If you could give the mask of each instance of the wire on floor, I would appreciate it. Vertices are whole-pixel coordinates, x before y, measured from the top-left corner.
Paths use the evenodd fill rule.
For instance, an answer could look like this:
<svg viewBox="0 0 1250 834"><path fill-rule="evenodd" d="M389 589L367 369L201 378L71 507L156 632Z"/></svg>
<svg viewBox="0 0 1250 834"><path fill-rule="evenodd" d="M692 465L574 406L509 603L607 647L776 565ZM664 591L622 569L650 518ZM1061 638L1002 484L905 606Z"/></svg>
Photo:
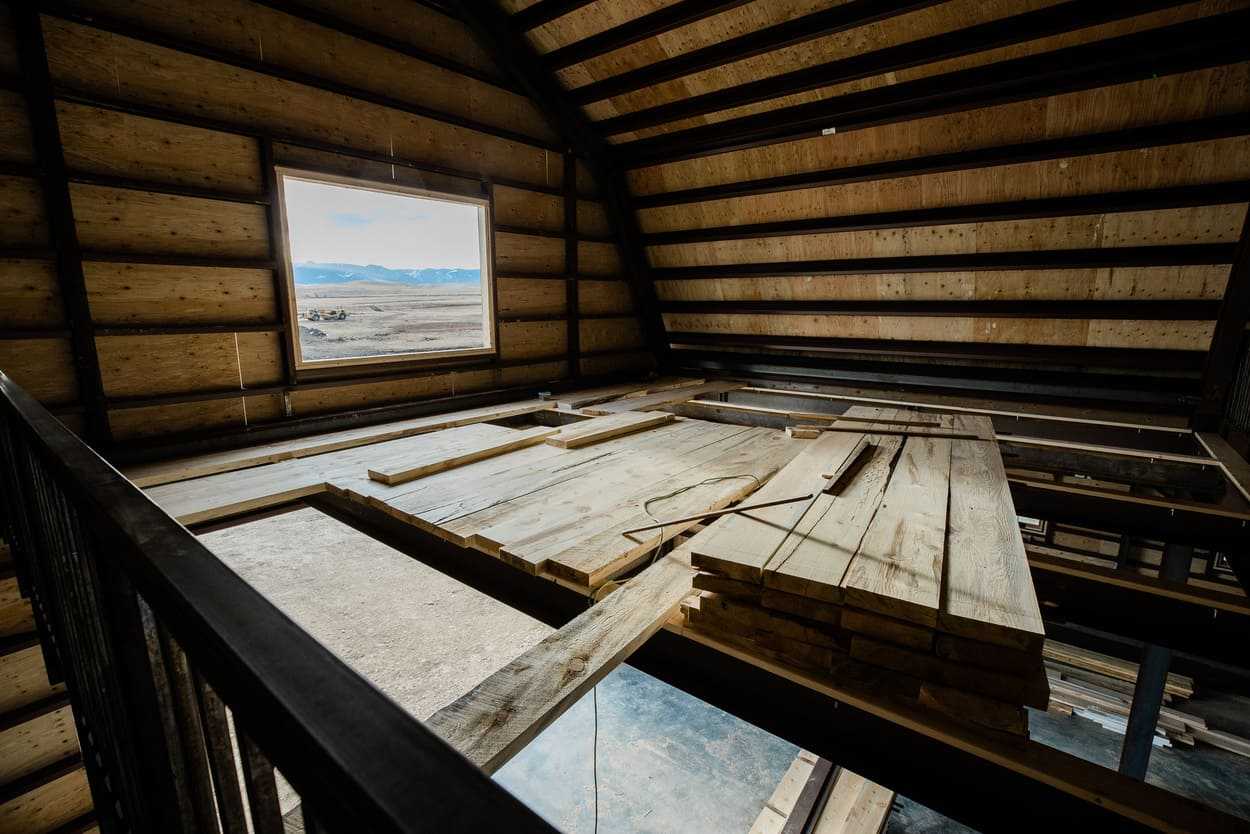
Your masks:
<svg viewBox="0 0 1250 834"><path fill-rule="evenodd" d="M757 489L763 482L756 476L751 474L738 474L734 475L715 477L681 487L666 494L652 497L645 500L642 506L643 512L654 522L658 523L662 521L650 512L650 505L654 503L672 498L698 487L724 481L748 478L754 481ZM652 554L651 565L655 562L663 550L663 526L660 530L661 541Z"/></svg>

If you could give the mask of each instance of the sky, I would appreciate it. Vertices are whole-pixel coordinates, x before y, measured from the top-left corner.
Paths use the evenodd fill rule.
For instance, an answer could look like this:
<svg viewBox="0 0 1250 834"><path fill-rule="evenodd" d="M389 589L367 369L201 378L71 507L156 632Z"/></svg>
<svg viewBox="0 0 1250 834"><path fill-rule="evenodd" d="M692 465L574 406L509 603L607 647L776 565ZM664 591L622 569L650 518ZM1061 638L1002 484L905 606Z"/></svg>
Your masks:
<svg viewBox="0 0 1250 834"><path fill-rule="evenodd" d="M307 181L284 177L283 182L292 258L295 263L316 262L375 264L390 268L480 268L479 206Z"/></svg>

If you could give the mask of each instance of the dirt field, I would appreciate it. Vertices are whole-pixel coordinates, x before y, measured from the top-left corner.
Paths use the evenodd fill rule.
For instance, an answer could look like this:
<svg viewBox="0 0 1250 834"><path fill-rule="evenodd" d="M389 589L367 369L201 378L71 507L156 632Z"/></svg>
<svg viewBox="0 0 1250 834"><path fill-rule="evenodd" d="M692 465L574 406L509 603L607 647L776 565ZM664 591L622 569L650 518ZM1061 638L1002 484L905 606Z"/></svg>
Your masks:
<svg viewBox="0 0 1250 834"><path fill-rule="evenodd" d="M443 284L407 285L378 282L352 282L339 284L296 285L296 299L300 318L299 342L304 360L318 360L483 347L484 341L480 287L476 284ZM340 321L309 321L308 310L346 309L347 319Z"/></svg>

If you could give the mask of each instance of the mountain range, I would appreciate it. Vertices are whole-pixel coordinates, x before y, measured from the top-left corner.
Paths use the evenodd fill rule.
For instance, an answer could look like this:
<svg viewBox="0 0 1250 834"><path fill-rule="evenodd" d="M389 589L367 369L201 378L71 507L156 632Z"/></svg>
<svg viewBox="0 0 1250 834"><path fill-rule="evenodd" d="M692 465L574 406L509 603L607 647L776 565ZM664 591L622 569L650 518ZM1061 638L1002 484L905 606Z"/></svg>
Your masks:
<svg viewBox="0 0 1250 834"><path fill-rule="evenodd" d="M410 284L480 283L481 278L480 269L450 268L428 268L394 269L376 265L364 265L340 263L310 263L294 264L294 280L296 284L307 285L333 284L366 281Z"/></svg>

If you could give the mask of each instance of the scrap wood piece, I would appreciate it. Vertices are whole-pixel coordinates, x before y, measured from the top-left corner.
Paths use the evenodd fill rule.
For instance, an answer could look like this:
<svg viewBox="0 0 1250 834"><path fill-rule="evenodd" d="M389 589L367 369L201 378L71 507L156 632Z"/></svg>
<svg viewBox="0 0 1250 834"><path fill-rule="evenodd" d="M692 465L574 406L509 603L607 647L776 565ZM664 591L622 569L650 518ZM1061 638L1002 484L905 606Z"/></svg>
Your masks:
<svg viewBox="0 0 1250 834"><path fill-rule="evenodd" d="M644 412L624 411L612 415L594 418L562 427L554 431L546 440L547 444L561 448L576 448L643 431L676 420L675 415L663 412Z"/></svg>
<svg viewBox="0 0 1250 834"><path fill-rule="evenodd" d="M847 604L932 627L937 623L946 547L947 501L949 492L952 440L909 436L904 444L891 474L880 504L847 568L842 587Z"/></svg>
<svg viewBox="0 0 1250 834"><path fill-rule="evenodd" d="M1139 667L1137 663L1048 639L1043 643L1042 654L1045 659L1096 672L1131 683L1136 683ZM1194 678L1170 672L1165 679L1165 692L1175 697L1190 698L1194 693Z"/></svg>
<svg viewBox="0 0 1250 834"><path fill-rule="evenodd" d="M371 426L319 434L306 437L257 445L239 449L128 467L122 473L139 487L148 487L326 453L469 424L503 419L554 408L554 403L529 400L402 420Z"/></svg>
<svg viewBox="0 0 1250 834"><path fill-rule="evenodd" d="M606 415L629 411L647 411L659 409L672 404L684 402L705 395L722 393L743 387L742 383L726 382L713 382L699 385L657 392L638 397L633 397L592 406L582 409L583 413L594 415Z"/></svg>
<svg viewBox="0 0 1250 834"><path fill-rule="evenodd" d="M955 442L950 453L950 500L947 542L949 557L938 620L943 631L976 640L1032 652L1040 651L1045 632L1007 478L996 443ZM970 428L980 423L981 431L990 428L989 418L959 415L956 424Z"/></svg>
<svg viewBox="0 0 1250 834"><path fill-rule="evenodd" d="M499 433L490 432L484 438L471 433L457 434L463 429L449 429L429 437L441 437L440 441L390 458L386 463L367 470L370 479L393 486L537 444L559 432L560 427L539 427L517 430L499 427Z"/></svg>
<svg viewBox="0 0 1250 834"><path fill-rule="evenodd" d="M470 692L435 713L427 722L432 730L486 772L492 774L656 632L691 591L691 571L688 552L680 550L666 556L475 687Z"/></svg>

